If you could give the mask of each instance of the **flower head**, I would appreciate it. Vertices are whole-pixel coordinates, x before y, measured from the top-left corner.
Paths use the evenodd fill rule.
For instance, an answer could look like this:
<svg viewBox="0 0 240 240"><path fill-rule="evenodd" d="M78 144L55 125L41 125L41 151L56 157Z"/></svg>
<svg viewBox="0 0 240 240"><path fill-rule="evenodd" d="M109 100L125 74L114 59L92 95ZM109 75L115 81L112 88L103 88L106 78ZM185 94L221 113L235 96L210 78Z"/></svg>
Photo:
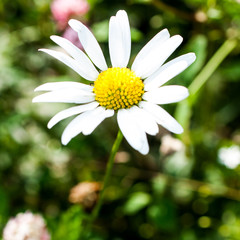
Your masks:
<svg viewBox="0 0 240 240"><path fill-rule="evenodd" d="M35 214L35 215L30 212L25 212L27 213L18 213L16 217L9 220L3 231L3 240L50 240L50 236L46 228L46 226L43 218L39 215Z"/></svg>
<svg viewBox="0 0 240 240"><path fill-rule="evenodd" d="M128 17L125 11L119 10L115 16L111 17L109 24L109 48L111 63L111 67L108 68L101 49L95 38L88 28L80 22L76 20L70 20L69 24L78 34L79 39L86 53L86 54L67 40L57 36L52 36L51 39L65 50L69 55L49 49L40 49L59 60L74 70L82 77L94 84L86 84L75 82L65 82L47 83L42 85L35 89L35 91L48 91L48 92L34 98L32 102L58 102L75 103L78 105L62 111L58 113L49 121L48 126L50 128L60 121L70 116L77 115L67 126L62 135L62 143L65 145L74 137L80 133L87 135L92 133L93 131L103 120L116 114L119 127L129 144L135 149L144 154L148 153L149 147L146 134L155 135L158 133L158 123L170 131L178 134L184 131L178 122L162 108L158 104L166 104L180 101L188 96L188 91L186 87L176 85L168 86L161 86L165 83L180 73L196 60L195 53L189 53L176 58L164 64L166 60L182 42L182 36L176 35L171 37L167 29L162 30L145 45L135 58L131 67L128 67L130 57L131 45L131 38Z"/></svg>

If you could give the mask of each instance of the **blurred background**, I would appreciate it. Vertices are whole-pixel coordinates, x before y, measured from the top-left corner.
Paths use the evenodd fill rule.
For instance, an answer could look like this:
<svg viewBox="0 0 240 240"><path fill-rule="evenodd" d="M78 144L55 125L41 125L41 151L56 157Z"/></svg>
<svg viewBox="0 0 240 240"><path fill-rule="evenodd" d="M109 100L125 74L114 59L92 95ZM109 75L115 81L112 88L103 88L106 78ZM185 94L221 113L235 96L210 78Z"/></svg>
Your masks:
<svg viewBox="0 0 240 240"><path fill-rule="evenodd" d="M62 132L70 119L63 121L50 130L46 127L48 121L55 113L70 105L50 103L32 104L32 99L36 94L32 91L42 83L58 81L83 81L78 75L63 64L43 53L37 52L39 48L57 48L49 38L52 35L64 36L80 47L77 37L66 24L71 17L77 19L88 25L100 43L109 64L108 42L108 20L120 9L127 10L132 32L132 61L140 49L156 34L164 28L168 28L171 35L180 34L184 39L183 43L175 52L170 59L188 52L195 52L197 56L196 62L168 83L188 86L191 95L187 100L180 103L163 106L182 124L185 130L182 135L173 136L161 127L158 136L148 136L150 147L150 153L144 157L134 150L124 140L117 155L111 179L111 183L106 190L105 201L98 218L93 227L90 239L99 240L147 239L164 240L240 240L240 106L240 49L239 45L240 33L240 0L234 0L80 0L0 0L0 174L0 230L1 233L9 218L27 210L40 214L44 217L53 240L67 239L77 240L84 229L81 224L86 213L90 212L95 204L104 174L107 159L118 130L115 118L105 120L90 136L79 135L66 146L62 146L60 140Z"/></svg>

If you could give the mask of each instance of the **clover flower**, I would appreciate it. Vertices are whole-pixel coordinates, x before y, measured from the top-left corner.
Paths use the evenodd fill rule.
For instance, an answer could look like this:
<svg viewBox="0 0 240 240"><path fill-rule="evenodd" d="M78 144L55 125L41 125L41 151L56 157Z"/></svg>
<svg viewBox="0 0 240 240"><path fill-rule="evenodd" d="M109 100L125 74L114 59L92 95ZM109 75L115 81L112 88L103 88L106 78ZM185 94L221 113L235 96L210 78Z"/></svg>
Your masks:
<svg viewBox="0 0 240 240"><path fill-rule="evenodd" d="M236 145L233 145L229 147L223 147L219 149L218 154L219 162L227 167L231 169L234 169L240 165L240 147Z"/></svg>
<svg viewBox="0 0 240 240"><path fill-rule="evenodd" d="M16 217L9 220L3 231L3 240L50 240L50 235L47 230L44 220L41 216L37 214L33 214L30 212L27 212L23 213L18 213Z"/></svg>
<svg viewBox="0 0 240 240"><path fill-rule="evenodd" d="M54 19L57 21L59 29L63 29L66 27L67 23L71 16L75 16L73 15L80 16L86 14L89 10L89 5L87 1L85 0L67 0L69 1L63 0L54 0L51 5L51 9Z"/></svg>
<svg viewBox="0 0 240 240"><path fill-rule="evenodd" d="M57 36L51 36L52 40L66 51L69 55L57 51L46 49L39 49L42 51L56 58L74 70L82 77L89 81L90 85L77 82L64 82L46 83L36 88L35 91L49 91L34 98L32 102L57 102L74 103L78 106L71 107L56 114L48 123L48 128L51 128L60 121L71 116L77 115L67 126L62 135L62 142L65 146L72 138L81 133L88 135L105 119L111 117L116 114L119 127L128 143L135 149L143 154L148 154L149 148L146 134L155 135L158 133L158 123L170 131L177 134L183 133L183 129L177 121L158 104L174 103L186 98L189 94L187 88L178 85L166 86L161 86L180 73L196 60L195 53L189 53L176 58L164 64L166 60L182 42L182 36L176 35L171 37L167 29L162 30L147 43L136 56L130 69L128 67L131 48L131 39L130 28L127 13L123 10L119 10L115 16L111 17L109 24L109 48L111 63L111 67L107 66L106 62L101 49L96 39L87 27L77 20L70 20L69 25L78 33L79 39L86 53L86 54L67 40Z"/></svg>

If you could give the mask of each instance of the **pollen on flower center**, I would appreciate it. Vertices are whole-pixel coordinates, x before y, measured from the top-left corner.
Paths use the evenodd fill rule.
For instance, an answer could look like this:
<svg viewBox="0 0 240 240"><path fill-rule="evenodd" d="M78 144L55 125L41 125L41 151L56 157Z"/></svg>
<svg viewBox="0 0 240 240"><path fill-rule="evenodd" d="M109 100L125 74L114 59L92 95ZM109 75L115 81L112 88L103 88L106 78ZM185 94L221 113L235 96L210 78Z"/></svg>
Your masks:
<svg viewBox="0 0 240 240"><path fill-rule="evenodd" d="M119 110L117 109L129 108L134 105L136 105L142 100L142 96L144 92L144 85L141 79L136 76L134 72L127 68L113 67L115 68L109 68L105 71L101 72L98 77L94 83L93 91L96 95L95 99L99 102L100 105L108 109Z"/></svg>

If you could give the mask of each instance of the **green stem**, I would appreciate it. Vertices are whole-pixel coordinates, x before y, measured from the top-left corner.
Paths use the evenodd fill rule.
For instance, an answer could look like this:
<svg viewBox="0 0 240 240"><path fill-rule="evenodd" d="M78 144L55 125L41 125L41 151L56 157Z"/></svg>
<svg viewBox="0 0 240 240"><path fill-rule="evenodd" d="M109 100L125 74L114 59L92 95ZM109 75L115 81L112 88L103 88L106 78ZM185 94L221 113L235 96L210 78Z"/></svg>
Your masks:
<svg viewBox="0 0 240 240"><path fill-rule="evenodd" d="M121 131L119 129L117 137L113 145L109 159L107 165L105 176L104 175L103 187L100 193L100 195L97 203L95 207L92 212L91 218L91 222L93 222L98 216L101 206L103 202L104 194L106 187L108 184L109 179L112 171L112 169L114 162L115 156L118 150L120 145L123 138L123 135Z"/></svg>
<svg viewBox="0 0 240 240"><path fill-rule="evenodd" d="M109 180L112 170L114 163L114 161L115 157L120 145L123 138L123 135L121 131L119 130L115 141L112 147L110 156L109 157L106 169L106 172L104 177L102 189L100 193L99 198L91 214L91 216L86 219L88 223L81 235L79 239L83 239L83 236L84 234L87 240L89 237L90 231L89 231L95 219L97 218L103 202L104 196L105 191L108 184Z"/></svg>
<svg viewBox="0 0 240 240"><path fill-rule="evenodd" d="M188 99L179 103L176 109L175 116L176 120L182 125L185 130L181 137L185 144L190 144L191 140L190 141L189 129L190 121L192 113L192 107L197 99L198 95L198 93L203 86L209 79L214 72L224 60L232 51L237 45L237 40L235 39L227 39L221 46L208 62L198 75L195 78L189 87L189 89L190 95Z"/></svg>
<svg viewBox="0 0 240 240"><path fill-rule="evenodd" d="M205 66L199 74L198 74L189 87L190 96L191 95L195 97L197 93L210 77L213 73L218 67L222 62L228 55L236 46L237 44L237 40L235 39L227 39L223 44L217 51Z"/></svg>

